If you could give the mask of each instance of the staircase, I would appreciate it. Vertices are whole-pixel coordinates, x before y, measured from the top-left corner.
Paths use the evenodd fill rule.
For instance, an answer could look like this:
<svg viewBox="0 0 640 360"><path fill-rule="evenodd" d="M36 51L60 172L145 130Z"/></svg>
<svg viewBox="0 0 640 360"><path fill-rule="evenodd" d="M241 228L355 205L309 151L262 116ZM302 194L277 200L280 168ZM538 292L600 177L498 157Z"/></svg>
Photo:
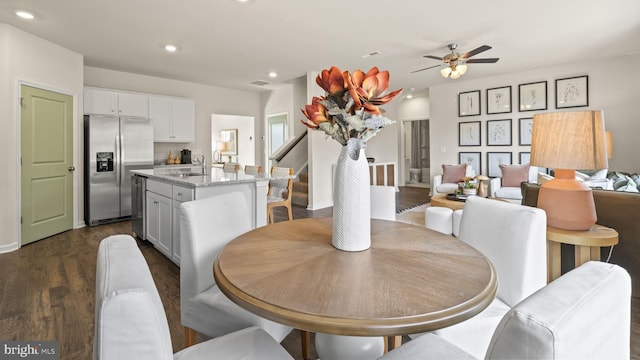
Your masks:
<svg viewBox="0 0 640 360"><path fill-rule="evenodd" d="M300 173L298 176L299 181L295 181L293 184L292 198L291 200L293 205L302 206L306 208L308 205L308 173Z"/></svg>

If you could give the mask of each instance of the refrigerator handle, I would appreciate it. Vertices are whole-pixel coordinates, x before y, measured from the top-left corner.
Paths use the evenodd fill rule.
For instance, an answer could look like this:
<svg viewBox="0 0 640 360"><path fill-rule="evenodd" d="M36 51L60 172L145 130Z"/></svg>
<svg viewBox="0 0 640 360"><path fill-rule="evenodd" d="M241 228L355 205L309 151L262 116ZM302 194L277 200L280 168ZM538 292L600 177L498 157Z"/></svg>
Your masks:
<svg viewBox="0 0 640 360"><path fill-rule="evenodd" d="M119 150L120 158L120 165L119 170L120 168L119 181L119 185L125 183L125 173L126 175L125 166L126 156L125 151L125 147L123 146L124 142L124 134L121 132L119 136L120 146Z"/></svg>
<svg viewBox="0 0 640 360"><path fill-rule="evenodd" d="M115 137L116 163L114 167L115 167L116 174L116 185L119 186L121 185L121 181L120 177L121 171L120 166L121 168L121 160L122 160L120 151L121 149L120 135L116 133Z"/></svg>

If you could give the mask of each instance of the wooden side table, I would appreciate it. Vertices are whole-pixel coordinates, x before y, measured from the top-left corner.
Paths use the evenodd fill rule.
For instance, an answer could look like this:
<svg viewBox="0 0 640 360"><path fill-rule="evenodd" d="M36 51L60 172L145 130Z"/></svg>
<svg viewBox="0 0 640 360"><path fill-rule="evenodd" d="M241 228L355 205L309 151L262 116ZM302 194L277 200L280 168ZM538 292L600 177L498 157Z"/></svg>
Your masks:
<svg viewBox="0 0 640 360"><path fill-rule="evenodd" d="M442 207L449 208L453 210L463 209L464 207L465 201L448 200L445 195L436 195L431 198L431 206L438 207Z"/></svg>
<svg viewBox="0 0 640 360"><path fill-rule="evenodd" d="M591 260L600 261L600 247L615 246L618 242L618 234L616 230L600 225L595 224L591 229L583 231L576 231L547 227L548 265L548 282L553 281L561 275L561 243L575 245L575 268Z"/></svg>

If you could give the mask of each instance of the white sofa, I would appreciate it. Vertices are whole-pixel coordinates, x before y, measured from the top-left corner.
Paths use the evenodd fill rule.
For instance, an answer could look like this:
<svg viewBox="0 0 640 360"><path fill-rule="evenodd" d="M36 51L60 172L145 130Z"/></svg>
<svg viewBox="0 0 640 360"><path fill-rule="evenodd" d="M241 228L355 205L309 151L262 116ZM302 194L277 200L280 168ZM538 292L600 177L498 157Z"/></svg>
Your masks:
<svg viewBox="0 0 640 360"><path fill-rule="evenodd" d="M616 265L599 262L589 262L569 272L530 296L511 309L501 320L494 332L488 350L480 356L473 356L462 349L459 342L452 342L431 334L420 337L405 344L383 356L379 360L483 359L630 359L630 330L631 284L629 274L622 268Z"/></svg>
<svg viewBox="0 0 640 360"><path fill-rule="evenodd" d="M94 345L93 360L117 360L126 359L147 360L178 359L182 360L205 359L252 360L271 359L294 359L269 334L257 327L249 327L212 340L203 342L173 354L170 332L165 312L148 266L134 239L128 235L115 235L105 239L100 243L96 264L96 288Z"/></svg>

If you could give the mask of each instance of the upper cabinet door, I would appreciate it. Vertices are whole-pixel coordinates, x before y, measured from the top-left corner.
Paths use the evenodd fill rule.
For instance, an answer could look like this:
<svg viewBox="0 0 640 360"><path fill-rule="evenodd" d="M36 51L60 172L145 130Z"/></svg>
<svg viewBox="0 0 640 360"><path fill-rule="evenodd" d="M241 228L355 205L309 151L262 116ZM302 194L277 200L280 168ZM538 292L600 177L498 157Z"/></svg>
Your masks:
<svg viewBox="0 0 640 360"><path fill-rule="evenodd" d="M84 88L84 113L88 114L109 115L118 116L118 98L116 92L106 90L90 88Z"/></svg>
<svg viewBox="0 0 640 360"><path fill-rule="evenodd" d="M154 135L154 142L168 142L173 141L171 137L172 136L171 123L171 103L170 98L164 97L149 96L149 118L153 121Z"/></svg>
<svg viewBox="0 0 640 360"><path fill-rule="evenodd" d="M195 119L194 115L195 107L195 102L190 99L156 96L149 96L149 115L154 123L154 142L170 142L189 143L194 141L195 137L194 131L195 125Z"/></svg>
<svg viewBox="0 0 640 360"><path fill-rule="evenodd" d="M128 93L118 93L118 108L119 112L118 115L123 116L140 117L147 118L149 117L148 108L148 97L147 95Z"/></svg>
<svg viewBox="0 0 640 360"><path fill-rule="evenodd" d="M148 107L148 96L144 94L127 93L110 90L94 88L84 88L84 114L90 114L137 117L149 118Z"/></svg>
<svg viewBox="0 0 640 360"><path fill-rule="evenodd" d="M172 127L174 140L180 142L193 142L195 137L194 130L194 117L195 105L193 100L181 99L172 99Z"/></svg>

